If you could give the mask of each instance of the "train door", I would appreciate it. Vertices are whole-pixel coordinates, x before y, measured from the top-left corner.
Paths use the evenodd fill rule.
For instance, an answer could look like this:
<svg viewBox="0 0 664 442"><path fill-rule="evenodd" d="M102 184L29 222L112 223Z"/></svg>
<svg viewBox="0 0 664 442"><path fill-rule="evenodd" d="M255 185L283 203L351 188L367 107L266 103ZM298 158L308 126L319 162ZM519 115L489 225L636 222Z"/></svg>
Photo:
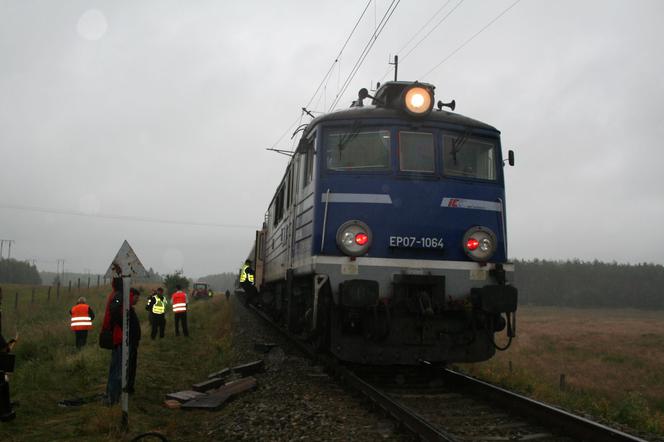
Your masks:
<svg viewBox="0 0 664 442"><path fill-rule="evenodd" d="M260 291L263 283L264 275L264 251L265 235L266 231L264 228L263 230L257 231L255 237L254 260L255 280L255 284L256 288Z"/></svg>

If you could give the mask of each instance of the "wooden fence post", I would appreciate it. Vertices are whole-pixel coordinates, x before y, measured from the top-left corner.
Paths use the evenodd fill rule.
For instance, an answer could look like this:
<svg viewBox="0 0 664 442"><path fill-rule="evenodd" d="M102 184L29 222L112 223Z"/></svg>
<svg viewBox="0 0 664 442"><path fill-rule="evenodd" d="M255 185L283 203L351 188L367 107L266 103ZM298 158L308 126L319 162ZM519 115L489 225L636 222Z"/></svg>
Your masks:
<svg viewBox="0 0 664 442"><path fill-rule="evenodd" d="M60 283L58 280L56 294L56 299L59 300L60 298Z"/></svg>
<svg viewBox="0 0 664 442"><path fill-rule="evenodd" d="M81 277L77 278L77 289L80 293L80 278Z"/></svg>
<svg viewBox="0 0 664 442"><path fill-rule="evenodd" d="M88 276L87 283L87 289L89 292L90 286L90 276Z"/></svg>
<svg viewBox="0 0 664 442"><path fill-rule="evenodd" d="M73 281L69 280L68 289L69 294L71 291L72 282Z"/></svg>
<svg viewBox="0 0 664 442"><path fill-rule="evenodd" d="M561 391L565 391L566 389L565 378L565 374L560 374L559 387Z"/></svg>
<svg viewBox="0 0 664 442"><path fill-rule="evenodd" d="M100 285L100 275L97 275L97 287L101 286Z"/></svg>
<svg viewBox="0 0 664 442"><path fill-rule="evenodd" d="M50 303L51 292L51 288L53 287L49 286L48 288L47 301L48 302Z"/></svg>

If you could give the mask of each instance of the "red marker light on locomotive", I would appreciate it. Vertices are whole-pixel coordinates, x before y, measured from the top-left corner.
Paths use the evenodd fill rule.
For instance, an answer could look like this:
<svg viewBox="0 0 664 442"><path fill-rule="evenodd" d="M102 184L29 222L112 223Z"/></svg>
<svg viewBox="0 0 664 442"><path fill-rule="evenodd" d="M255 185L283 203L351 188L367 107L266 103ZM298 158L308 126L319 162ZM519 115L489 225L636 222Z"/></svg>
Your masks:
<svg viewBox="0 0 664 442"><path fill-rule="evenodd" d="M478 240L474 238L469 238L466 244L467 249L472 251L477 249L479 245L479 241Z"/></svg>
<svg viewBox="0 0 664 442"><path fill-rule="evenodd" d="M369 238L367 237L369 236L363 233L357 233L355 237L355 242L359 245L363 245L367 243Z"/></svg>

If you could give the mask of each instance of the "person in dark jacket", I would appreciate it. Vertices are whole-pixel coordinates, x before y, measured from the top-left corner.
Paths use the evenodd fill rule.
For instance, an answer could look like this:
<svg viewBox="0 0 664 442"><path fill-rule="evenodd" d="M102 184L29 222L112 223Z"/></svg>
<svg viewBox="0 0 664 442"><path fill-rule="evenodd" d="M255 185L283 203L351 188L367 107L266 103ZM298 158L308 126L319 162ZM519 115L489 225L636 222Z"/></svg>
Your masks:
<svg viewBox="0 0 664 442"><path fill-rule="evenodd" d="M252 264L253 264L251 260L247 259L243 265L240 270L239 280L241 288L244 290L245 294L246 304L258 304L258 292L255 286L255 271Z"/></svg>
<svg viewBox="0 0 664 442"><path fill-rule="evenodd" d="M126 391L132 395L134 392L137 364L137 356L139 343L141 336L141 332L140 323L134 308L138 301L140 296L139 290L131 287L130 292L129 328L129 353L127 373L127 386Z"/></svg>
<svg viewBox="0 0 664 442"><path fill-rule="evenodd" d="M15 418L16 414L13 408L13 403L10 399L10 394L9 385L6 374L0 365L0 421L9 421ZM10 353L17 339L11 339L7 342L0 333L0 359L2 355Z"/></svg>
<svg viewBox="0 0 664 442"><path fill-rule="evenodd" d="M112 330L113 336L113 346L109 370L109 375L107 385L107 403L111 405L119 402L122 388L122 349L123 329L122 325L123 299L123 283L122 278L114 278L112 282L113 291L108 297L102 329L107 330ZM129 357L127 373L127 393L133 393L135 381L137 353L138 345L141 335L140 324L133 307L139 299L139 291L133 288L130 291L129 328Z"/></svg>

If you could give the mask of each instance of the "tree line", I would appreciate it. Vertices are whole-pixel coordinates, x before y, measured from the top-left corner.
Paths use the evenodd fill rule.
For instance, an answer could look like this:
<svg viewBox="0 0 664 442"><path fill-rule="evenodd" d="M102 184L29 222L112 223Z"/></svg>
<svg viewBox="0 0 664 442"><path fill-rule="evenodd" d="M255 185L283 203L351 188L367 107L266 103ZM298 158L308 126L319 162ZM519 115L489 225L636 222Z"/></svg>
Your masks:
<svg viewBox="0 0 664 442"><path fill-rule="evenodd" d="M664 266L646 263L633 265L631 264L605 263L597 261L587 262L578 260L556 261L534 259L533 261L516 260L514 282L519 291L519 303L537 305L571 307L594 307L656 309L664 309Z"/></svg>
<svg viewBox="0 0 664 442"><path fill-rule="evenodd" d="M569 307L598 307L621 308L664 309L664 266L655 264L630 264L606 263L595 260L591 262L576 260L558 261L534 259L535 260L515 260L514 285L519 289L519 303L524 304ZM42 285L42 276L34 264L13 259L0 259L0 283ZM234 290L237 273L227 273L203 276L197 281L206 282L216 291ZM172 275L161 275L150 268L147 281L166 283L169 290L176 282L185 287L189 286L189 280L177 272ZM79 278L87 284L87 274L72 274L65 275L63 283ZM44 272L43 276L46 284L56 284L58 275Z"/></svg>
<svg viewBox="0 0 664 442"><path fill-rule="evenodd" d="M0 283L24 284L41 285L42 281L39 272L34 264L22 261L18 261L14 259L6 259L2 258L0 261Z"/></svg>

